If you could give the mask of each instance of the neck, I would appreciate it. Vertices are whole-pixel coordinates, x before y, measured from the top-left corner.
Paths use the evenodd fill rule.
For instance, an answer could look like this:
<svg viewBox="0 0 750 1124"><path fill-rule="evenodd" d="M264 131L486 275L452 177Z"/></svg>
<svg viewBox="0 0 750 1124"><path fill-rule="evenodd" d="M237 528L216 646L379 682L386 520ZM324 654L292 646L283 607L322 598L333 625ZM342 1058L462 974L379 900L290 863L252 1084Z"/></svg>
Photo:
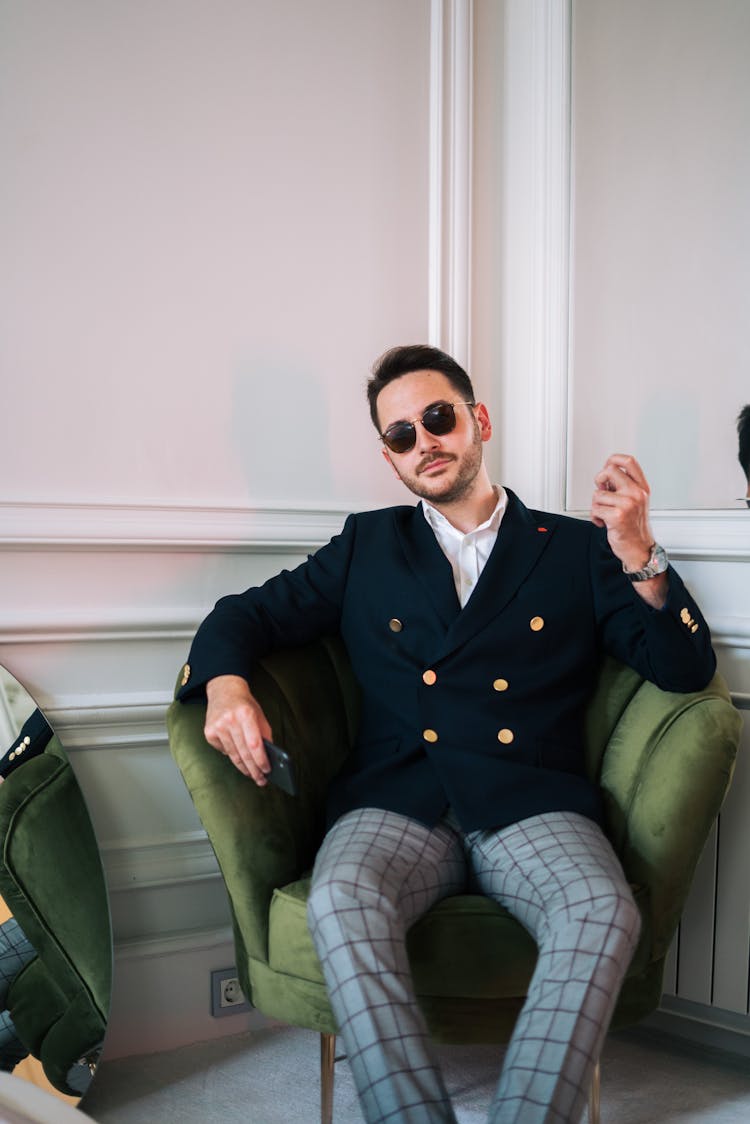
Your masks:
<svg viewBox="0 0 750 1124"><path fill-rule="evenodd" d="M497 494L483 466L475 480L469 493L453 501L444 503L436 502L432 504L456 529L465 534L473 530L489 519L497 503Z"/></svg>

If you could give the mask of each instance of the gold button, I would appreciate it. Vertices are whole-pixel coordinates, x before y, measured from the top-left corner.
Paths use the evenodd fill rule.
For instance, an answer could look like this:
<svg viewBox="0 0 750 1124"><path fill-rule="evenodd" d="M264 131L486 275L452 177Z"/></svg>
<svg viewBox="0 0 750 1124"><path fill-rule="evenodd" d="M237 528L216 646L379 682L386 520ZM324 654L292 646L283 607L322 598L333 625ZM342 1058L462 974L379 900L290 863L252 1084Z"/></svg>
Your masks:
<svg viewBox="0 0 750 1124"><path fill-rule="evenodd" d="M23 740L23 745L28 747L31 743L31 739L29 735L25 736Z"/></svg>
<svg viewBox="0 0 750 1124"><path fill-rule="evenodd" d="M15 752L11 752L9 756L9 760L12 761L14 760L16 755Z"/></svg>
<svg viewBox="0 0 750 1124"><path fill-rule="evenodd" d="M543 629L545 623L543 618L540 616L535 616L530 622L530 626L531 630L535 631L539 631Z"/></svg>
<svg viewBox="0 0 750 1124"><path fill-rule="evenodd" d="M507 745L512 743L514 739L514 734L510 729L504 728L499 731L497 737L500 742Z"/></svg>
<svg viewBox="0 0 750 1124"><path fill-rule="evenodd" d="M697 623L694 623L691 628L691 633L693 633L697 632L699 627Z"/></svg>
<svg viewBox="0 0 750 1124"><path fill-rule="evenodd" d="M688 624L690 620L690 614L688 609L685 606L680 613L680 617L684 624Z"/></svg>
<svg viewBox="0 0 750 1124"><path fill-rule="evenodd" d="M191 673L191 669L189 664L185 664L183 670L181 685L184 686L188 683Z"/></svg>
<svg viewBox="0 0 750 1124"><path fill-rule="evenodd" d="M423 673L422 678L424 683L429 686L434 685L437 680L437 676L435 670L429 669Z"/></svg>
<svg viewBox="0 0 750 1124"><path fill-rule="evenodd" d="M438 735L436 731L428 728L423 731L423 737L427 742L434 743L438 741Z"/></svg>
<svg viewBox="0 0 750 1124"><path fill-rule="evenodd" d="M502 692L507 690L509 685L507 680L503 678L497 678L493 683L493 687L495 691Z"/></svg>
<svg viewBox="0 0 750 1124"><path fill-rule="evenodd" d="M389 622L389 627L391 631L395 632L399 632L403 629L403 625L401 621L396 618L392 618Z"/></svg>

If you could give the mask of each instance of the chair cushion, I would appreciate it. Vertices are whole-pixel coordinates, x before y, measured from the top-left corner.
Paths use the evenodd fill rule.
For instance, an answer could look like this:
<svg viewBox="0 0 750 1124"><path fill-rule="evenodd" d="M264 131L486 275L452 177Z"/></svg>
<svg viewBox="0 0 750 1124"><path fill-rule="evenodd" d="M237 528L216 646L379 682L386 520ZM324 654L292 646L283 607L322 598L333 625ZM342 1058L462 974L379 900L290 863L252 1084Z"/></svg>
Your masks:
<svg viewBox="0 0 750 1124"><path fill-rule="evenodd" d="M418 995L497 998L525 995L536 960L536 943L505 909L483 896L467 894L444 899L413 925L408 934L407 945ZM323 976L307 925L306 904L311 879L307 877L274 891L270 909L269 962L273 970L323 984Z"/></svg>
<svg viewBox="0 0 750 1124"><path fill-rule="evenodd" d="M505 999L525 996L537 958L536 944L527 931L503 907L482 895L464 894L445 898L434 906L412 926L407 936L407 944L417 995L453 998ZM311 878L307 876L274 891L270 908L269 927L269 965L272 970L318 984L324 984L321 968L307 924L306 907ZM644 932L628 975L642 972L648 965L649 934ZM648 894L644 887L632 888L644 920L644 930L648 927Z"/></svg>

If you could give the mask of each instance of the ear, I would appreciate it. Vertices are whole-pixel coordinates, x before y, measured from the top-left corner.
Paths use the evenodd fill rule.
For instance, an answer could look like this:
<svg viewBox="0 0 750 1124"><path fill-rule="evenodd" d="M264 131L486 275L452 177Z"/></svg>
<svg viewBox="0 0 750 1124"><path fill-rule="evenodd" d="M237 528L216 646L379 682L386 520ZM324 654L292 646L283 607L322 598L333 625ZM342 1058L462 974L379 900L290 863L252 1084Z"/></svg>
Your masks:
<svg viewBox="0 0 750 1124"><path fill-rule="evenodd" d="M400 477L391 456L389 452L386 448L382 448L381 451L382 455L386 461L390 466L395 475L400 479Z"/></svg>
<svg viewBox="0 0 750 1124"><path fill-rule="evenodd" d="M475 415L479 426L481 438L484 443L492 437L492 426L486 406L481 402L477 403Z"/></svg>

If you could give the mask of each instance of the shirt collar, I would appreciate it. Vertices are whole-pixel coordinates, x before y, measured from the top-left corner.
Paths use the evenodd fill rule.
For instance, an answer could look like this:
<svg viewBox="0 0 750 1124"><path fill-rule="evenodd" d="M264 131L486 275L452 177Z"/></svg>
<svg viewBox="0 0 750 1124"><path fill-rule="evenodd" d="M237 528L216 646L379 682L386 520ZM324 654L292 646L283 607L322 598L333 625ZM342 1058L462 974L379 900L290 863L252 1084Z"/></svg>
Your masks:
<svg viewBox="0 0 750 1124"><path fill-rule="evenodd" d="M507 506L507 493L501 485L493 485L497 498L497 502L489 518L471 531L467 532L466 535L473 535L483 531L489 531L497 533ZM450 533L460 538L465 538L464 533L455 528L443 514L423 498L421 503L426 520L435 533Z"/></svg>

